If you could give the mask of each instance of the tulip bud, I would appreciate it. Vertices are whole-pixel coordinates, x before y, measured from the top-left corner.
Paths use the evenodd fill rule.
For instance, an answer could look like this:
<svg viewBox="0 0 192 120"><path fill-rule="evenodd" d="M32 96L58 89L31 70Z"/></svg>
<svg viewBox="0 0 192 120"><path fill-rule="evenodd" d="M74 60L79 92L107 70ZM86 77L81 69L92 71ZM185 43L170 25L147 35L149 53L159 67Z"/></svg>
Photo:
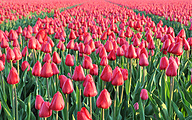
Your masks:
<svg viewBox="0 0 192 120"><path fill-rule="evenodd" d="M31 70L30 69L30 64L26 61L24 61L21 66L21 70L24 71L26 71L24 70L28 67L27 71Z"/></svg>
<svg viewBox="0 0 192 120"><path fill-rule="evenodd" d="M46 62L43 66L41 70L40 76L46 78L48 78L52 76L53 75L53 71L52 68L51 63Z"/></svg>
<svg viewBox="0 0 192 120"><path fill-rule="evenodd" d="M103 70L100 76L101 79L106 82L110 82L110 78L112 77L112 69L108 64Z"/></svg>
<svg viewBox="0 0 192 120"><path fill-rule="evenodd" d="M38 61L37 61L34 66L32 70L32 75L40 77L41 70L41 66L42 67L40 62Z"/></svg>
<svg viewBox="0 0 192 120"><path fill-rule="evenodd" d="M57 64L61 63L61 59L58 53L55 51L53 54L52 61L56 64Z"/></svg>
<svg viewBox="0 0 192 120"><path fill-rule="evenodd" d="M45 118L46 116L46 118L51 116L52 114L52 109L50 109L50 103L48 102L43 102L39 111L39 117L41 117Z"/></svg>
<svg viewBox="0 0 192 120"><path fill-rule="evenodd" d="M7 83L10 84L17 84L20 80L19 76L16 69L13 67L12 67L7 78Z"/></svg>
<svg viewBox="0 0 192 120"><path fill-rule="evenodd" d="M81 65L77 66L76 65L73 76L72 77L73 80L78 81L84 81L85 77L83 69L81 66Z"/></svg>
<svg viewBox="0 0 192 120"><path fill-rule="evenodd" d="M82 111L77 112L77 120L92 120L91 115L90 115L88 110L84 107L80 110Z"/></svg>
<svg viewBox="0 0 192 120"><path fill-rule="evenodd" d="M73 66L74 64L74 60L71 54L69 54L66 56L65 63L67 66Z"/></svg>
<svg viewBox="0 0 192 120"><path fill-rule="evenodd" d="M148 93L146 89L142 89L140 95L141 99L143 100L147 100L148 98Z"/></svg>
<svg viewBox="0 0 192 120"><path fill-rule="evenodd" d="M74 90L72 81L70 79L66 79L62 87L62 92L65 94L71 94Z"/></svg>
<svg viewBox="0 0 192 120"><path fill-rule="evenodd" d="M50 105L50 109L57 111L59 111L63 110L65 106L62 94L58 91L53 97L53 98Z"/></svg>
<svg viewBox="0 0 192 120"><path fill-rule="evenodd" d="M42 105L44 101L42 97L39 95L36 96L35 104L35 108L38 110L40 110L41 106Z"/></svg>
<svg viewBox="0 0 192 120"><path fill-rule="evenodd" d="M123 76L121 72L119 67L116 67L113 71L113 73L110 79L111 83L113 84L111 85L118 86L123 85L124 81Z"/></svg>
<svg viewBox="0 0 192 120"><path fill-rule="evenodd" d="M136 111L139 109L139 105L137 101L134 105L135 112Z"/></svg>
<svg viewBox="0 0 192 120"><path fill-rule="evenodd" d="M97 95L98 94L97 91L95 84L93 81L87 81L86 86L85 84L84 92L83 93L85 97L93 97Z"/></svg>
<svg viewBox="0 0 192 120"><path fill-rule="evenodd" d="M96 104L98 108L108 109L111 105L112 103L110 96L110 93L106 90L108 89L103 89L105 90L102 90L98 98L97 99Z"/></svg>
<svg viewBox="0 0 192 120"><path fill-rule="evenodd" d="M167 57L165 56L161 58L160 63L160 70L165 70L168 66L169 65L169 61Z"/></svg>

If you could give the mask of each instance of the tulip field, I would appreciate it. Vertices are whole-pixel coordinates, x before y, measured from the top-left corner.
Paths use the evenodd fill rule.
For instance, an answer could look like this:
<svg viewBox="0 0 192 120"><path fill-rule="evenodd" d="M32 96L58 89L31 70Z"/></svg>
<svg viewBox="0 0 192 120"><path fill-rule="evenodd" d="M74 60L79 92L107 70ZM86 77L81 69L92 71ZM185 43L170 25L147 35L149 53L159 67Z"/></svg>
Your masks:
<svg viewBox="0 0 192 120"><path fill-rule="evenodd" d="M6 0L2 0L0 3L0 105L0 120L192 120L192 13L192 0L94 0Z"/></svg>

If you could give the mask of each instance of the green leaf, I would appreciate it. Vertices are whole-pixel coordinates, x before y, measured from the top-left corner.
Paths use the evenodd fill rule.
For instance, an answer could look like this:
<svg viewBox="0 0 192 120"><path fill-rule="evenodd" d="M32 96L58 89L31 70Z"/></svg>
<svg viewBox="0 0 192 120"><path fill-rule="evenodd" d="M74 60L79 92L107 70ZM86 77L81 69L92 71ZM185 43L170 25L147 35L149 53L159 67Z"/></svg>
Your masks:
<svg viewBox="0 0 192 120"><path fill-rule="evenodd" d="M170 119L166 105L161 101L163 100L161 100L154 94L152 94L153 97L157 103L160 109L162 114L163 114L164 119L170 120Z"/></svg>
<svg viewBox="0 0 192 120"><path fill-rule="evenodd" d="M30 94L27 101L27 120L30 120L31 112L31 94Z"/></svg>
<svg viewBox="0 0 192 120"><path fill-rule="evenodd" d="M180 120L184 120L184 116L183 115L179 110L179 109L176 104L172 101L172 106L179 119Z"/></svg>
<svg viewBox="0 0 192 120"><path fill-rule="evenodd" d="M139 110L140 116L140 120L145 120L145 115L143 105L141 98L140 97L139 104Z"/></svg>

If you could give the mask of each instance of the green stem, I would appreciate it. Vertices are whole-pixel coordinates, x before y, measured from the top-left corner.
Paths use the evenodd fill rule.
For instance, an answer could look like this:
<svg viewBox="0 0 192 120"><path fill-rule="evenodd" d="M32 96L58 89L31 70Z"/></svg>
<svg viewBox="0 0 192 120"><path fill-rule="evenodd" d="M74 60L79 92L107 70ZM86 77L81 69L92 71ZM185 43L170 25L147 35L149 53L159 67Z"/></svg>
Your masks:
<svg viewBox="0 0 192 120"><path fill-rule="evenodd" d="M56 111L56 120L58 120L58 111Z"/></svg>
<svg viewBox="0 0 192 120"><path fill-rule="evenodd" d="M19 75L19 60L17 60L17 65L18 77Z"/></svg>
<svg viewBox="0 0 192 120"><path fill-rule="evenodd" d="M170 77L170 96L169 109L169 113L172 117L171 103L173 98L174 84L174 77Z"/></svg>
<svg viewBox="0 0 192 120"><path fill-rule="evenodd" d="M38 85L38 77L36 77L36 84L37 86L36 95L38 95L39 86Z"/></svg>
<svg viewBox="0 0 192 120"><path fill-rule="evenodd" d="M104 120L104 109L102 107L102 120Z"/></svg>
<svg viewBox="0 0 192 120"><path fill-rule="evenodd" d="M81 108L81 84L79 82L79 111Z"/></svg>
<svg viewBox="0 0 192 120"><path fill-rule="evenodd" d="M144 86L145 78L145 67L143 65L143 84Z"/></svg>
<svg viewBox="0 0 192 120"><path fill-rule="evenodd" d="M49 90L48 78L46 78L47 86L47 91L48 101L50 101L50 97Z"/></svg>
<svg viewBox="0 0 192 120"><path fill-rule="evenodd" d="M69 109L69 99L68 94L66 94L67 104L67 119L69 119L69 113L68 115Z"/></svg>
<svg viewBox="0 0 192 120"><path fill-rule="evenodd" d="M128 95L129 93L128 98L128 106L130 106L129 103L131 94L130 96L130 92L131 88L132 74L132 59L130 59L130 77L128 78L130 78L129 82Z"/></svg>
<svg viewBox="0 0 192 120"><path fill-rule="evenodd" d="M89 97L90 103L90 113L92 119L92 99L93 98Z"/></svg>
<svg viewBox="0 0 192 120"><path fill-rule="evenodd" d="M5 93L5 90L3 77L3 72L1 70L1 75L2 85L1 83L2 87L3 93Z"/></svg>
<svg viewBox="0 0 192 120"><path fill-rule="evenodd" d="M15 85L12 85L12 109L13 119L15 120L15 107L14 94L14 89Z"/></svg>
<svg viewBox="0 0 192 120"><path fill-rule="evenodd" d="M120 103L122 103L123 96L124 88L124 83L122 87L121 96Z"/></svg>
<svg viewBox="0 0 192 120"><path fill-rule="evenodd" d="M16 112L16 120L18 120L18 110L17 99L16 86L14 83L14 90L15 96L15 100Z"/></svg>
<svg viewBox="0 0 192 120"><path fill-rule="evenodd" d="M116 103L117 93L117 89L115 93L114 104L114 108L113 119L116 120Z"/></svg>

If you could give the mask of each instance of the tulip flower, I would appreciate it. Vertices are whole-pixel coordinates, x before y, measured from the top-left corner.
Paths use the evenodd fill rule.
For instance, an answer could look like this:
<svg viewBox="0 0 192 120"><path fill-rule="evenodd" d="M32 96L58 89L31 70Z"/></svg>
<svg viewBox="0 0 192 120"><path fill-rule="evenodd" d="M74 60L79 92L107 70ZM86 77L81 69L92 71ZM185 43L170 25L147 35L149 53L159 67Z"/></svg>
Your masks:
<svg viewBox="0 0 192 120"><path fill-rule="evenodd" d="M25 71L26 68L28 68L27 71L31 70L30 69L30 64L26 61L24 61L21 66L21 70L24 71Z"/></svg>
<svg viewBox="0 0 192 120"><path fill-rule="evenodd" d="M178 66L176 62L176 61L173 60L172 62L169 62L169 64L166 70L166 75L169 76L170 76L170 98L169 105L170 103L169 108L169 114L173 114L171 112L171 103L173 98L174 84L174 76L177 76L177 72Z"/></svg>
<svg viewBox="0 0 192 120"><path fill-rule="evenodd" d="M76 81L84 81L85 77L83 69L81 66L81 65L78 66L77 67L76 65L75 70L73 74L72 79ZM79 82L79 94L80 98L79 96L79 100L81 103L81 87ZM80 102L78 107L79 107L80 110L81 106L81 104Z"/></svg>
<svg viewBox="0 0 192 120"><path fill-rule="evenodd" d="M20 80L19 76L16 69L13 67L12 67L7 78L7 83L12 85L12 103L13 109L12 107L13 112L13 116L15 119L15 109L16 111L16 119L18 119L18 111L17 100L16 85L14 84L17 84ZM15 93L15 97L14 95Z"/></svg>
<svg viewBox="0 0 192 120"><path fill-rule="evenodd" d="M82 111L77 112L77 120L92 120L91 116L88 111L84 106L81 110Z"/></svg>
<svg viewBox="0 0 192 120"><path fill-rule="evenodd" d="M93 75L97 76L98 74L98 65L94 64L93 63L93 68L89 70L91 71L89 72L92 76Z"/></svg>
<svg viewBox="0 0 192 120"><path fill-rule="evenodd" d="M48 102L43 102L40 108L39 113L39 117L43 118L41 117L45 118L50 117L52 114L52 109L50 109L50 103Z"/></svg>
<svg viewBox="0 0 192 120"><path fill-rule="evenodd" d="M137 101L134 105L135 112L136 111L139 109L139 105Z"/></svg>
<svg viewBox="0 0 192 120"><path fill-rule="evenodd" d="M53 75L53 71L52 68L51 63L46 62L43 66L41 70L40 76L46 78L47 84L47 88L48 100L50 100L49 89L49 88L48 85L49 87L48 80L47 78L51 77Z"/></svg>
<svg viewBox="0 0 192 120"><path fill-rule="evenodd" d="M148 93L146 89L142 89L140 93L140 96L142 100L147 100L148 98Z"/></svg>
<svg viewBox="0 0 192 120"><path fill-rule="evenodd" d="M97 95L98 94L97 91L94 81L87 81L85 86L84 91L83 93L85 97L89 97L90 107L90 114L92 117L92 101L91 97L93 97Z"/></svg>
<svg viewBox="0 0 192 120"><path fill-rule="evenodd" d="M61 57L60 59L59 54L55 51L53 54L52 61L56 64L60 64L61 62Z"/></svg>
<svg viewBox="0 0 192 120"><path fill-rule="evenodd" d="M103 89L97 99L96 104L98 108L102 108L102 116L103 120L104 120L104 109L107 109L111 106L112 102L111 98L110 97L110 93L106 90L108 89L104 89L104 91Z"/></svg>
<svg viewBox="0 0 192 120"><path fill-rule="evenodd" d="M20 48L15 47L13 50L13 51L15 55L15 59L17 62L17 66L18 76L19 74L19 60L23 59L22 58L22 55L19 49Z"/></svg>
<svg viewBox="0 0 192 120"><path fill-rule="evenodd" d="M41 107L44 101L42 97L39 95L36 96L35 104L35 108L38 110L40 110Z"/></svg>
<svg viewBox="0 0 192 120"><path fill-rule="evenodd" d="M67 120L69 117L68 118L69 105L69 98L68 94L71 94L74 90L72 81L70 79L66 79L62 87L62 91L65 95L66 93L67 107Z"/></svg>

